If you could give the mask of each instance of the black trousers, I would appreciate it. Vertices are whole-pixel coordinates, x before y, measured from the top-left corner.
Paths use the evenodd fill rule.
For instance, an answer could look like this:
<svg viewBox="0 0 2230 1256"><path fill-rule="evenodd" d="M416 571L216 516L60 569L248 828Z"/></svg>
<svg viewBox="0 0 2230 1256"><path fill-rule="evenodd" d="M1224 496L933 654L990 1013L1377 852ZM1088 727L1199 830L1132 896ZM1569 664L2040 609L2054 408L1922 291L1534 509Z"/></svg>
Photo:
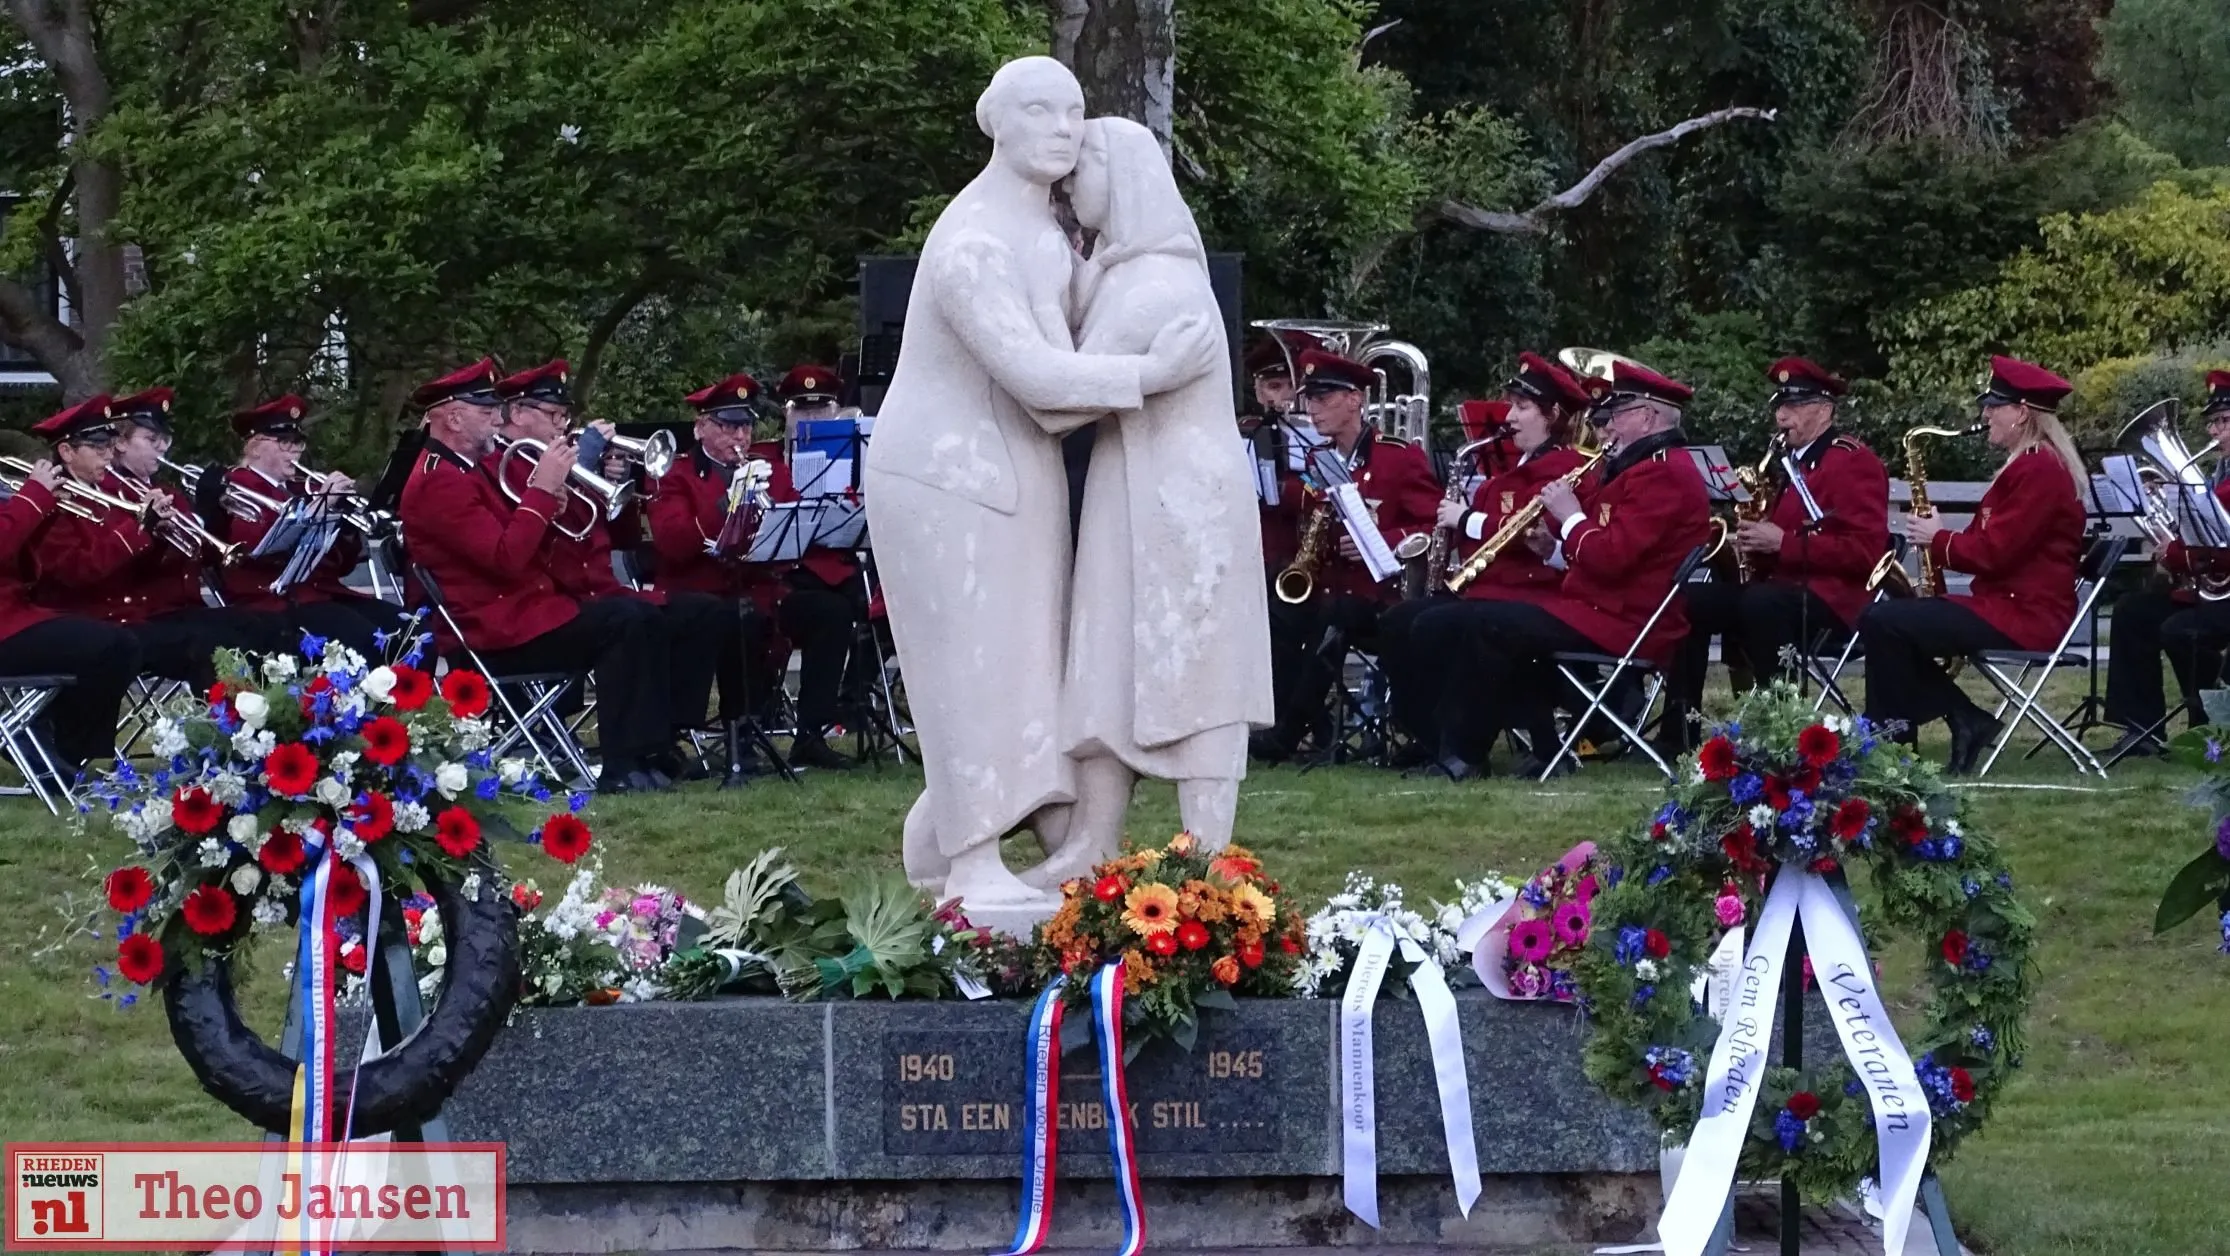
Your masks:
<svg viewBox="0 0 2230 1256"><path fill-rule="evenodd" d="M1691 716L1700 709L1708 665L1710 639L1717 635L1722 641L1722 655L1731 668L1740 661L1759 682L1783 675L1796 676L1801 669L1782 660L1785 650L1804 651L1823 637L1840 647L1851 629L1805 585L1790 581L1756 581L1749 583L1717 580L1686 585L1682 595L1690 630L1677 652L1668 681L1668 704L1663 737L1684 749L1697 742Z"/></svg>
<svg viewBox="0 0 2230 1256"><path fill-rule="evenodd" d="M1269 604L1276 724L1273 735L1289 748L1298 745L1304 735L1315 733L1321 750L1333 733L1327 698L1344 664L1342 644L1376 650L1381 619L1389 608L1380 603L1353 596L1323 594L1297 606L1272 598Z"/></svg>
<svg viewBox="0 0 2230 1256"><path fill-rule="evenodd" d="M1376 645L1379 662L1390 686L1389 709L1395 724L1417 744L1436 753L1441 741L1437 717L1438 681L1444 662L1420 644L1416 627L1428 612L1456 603L1454 596L1443 593L1427 597L1409 599L1382 611L1376 626Z"/></svg>
<svg viewBox="0 0 2230 1256"><path fill-rule="evenodd" d="M620 596L583 599L574 619L515 647L481 652L481 658L496 675L590 670L594 676L598 697L598 726L606 773L626 773L666 746L670 735L668 644L665 623L657 608L639 599Z"/></svg>
<svg viewBox="0 0 2230 1256"><path fill-rule="evenodd" d="M381 600L350 597L292 604L282 615L287 628L289 646L298 646L303 633L339 641L363 656L375 666L384 660L387 652L380 649L375 634L386 633L391 638L402 630L409 616L402 608Z"/></svg>
<svg viewBox="0 0 2230 1256"><path fill-rule="evenodd" d="M81 766L94 759L105 759L114 752L122 698L142 668L139 642L135 634L119 624L66 615L37 624L0 641L0 673L17 676L72 675L77 682L49 703L43 716L55 752L71 766Z"/></svg>
<svg viewBox="0 0 2230 1256"><path fill-rule="evenodd" d="M2150 728L2166 719L2167 711L2162 663L2166 650L2162 631L2169 620L2187 607L2164 589L2144 589L2127 594L2114 603L2111 620L2112 636L2107 681L2105 719L2130 731ZM2190 673L2180 664L2191 660L2191 652L2187 650L2185 659L2179 660L2178 677L2183 684L2185 702L2196 701L2196 691L2186 678Z"/></svg>
<svg viewBox="0 0 2230 1256"><path fill-rule="evenodd" d="M1507 730L1526 731L1535 754L1546 759L1558 743L1553 717L1563 681L1549 656L1559 652L1600 652L1602 647L1540 605L1515 601L1453 601L1423 612L1412 631L1416 644L1443 668L1433 717L1440 736L1440 755L1478 764L1487 762L1495 738Z"/></svg>
<svg viewBox="0 0 2230 1256"><path fill-rule="evenodd" d="M2194 725L2208 722L2200 698L2201 692L2221 684L2225 648L2230 646L2230 602L2201 600L2170 615L2160 628L2160 642L2177 676L2184 701ZM2118 608L2114 628L2113 654L2116 661L2120 659L2122 631Z"/></svg>
<svg viewBox="0 0 2230 1256"><path fill-rule="evenodd" d="M669 644L670 664L669 714L675 736L703 725L707 717L715 678L731 666L738 678L733 686L722 683L721 719L738 718L748 710L746 681L742 678L746 659L758 659L765 653L766 625L753 603L697 592L669 589L661 614Z"/></svg>
<svg viewBox="0 0 2230 1256"><path fill-rule="evenodd" d="M856 627L865 617L864 597L856 580L841 588L830 585L806 569L798 568L789 573L790 588L776 608L776 621L783 635L801 653L797 719L799 735L818 736L837 720L840 695Z"/></svg>
<svg viewBox="0 0 2230 1256"><path fill-rule="evenodd" d="M204 691L215 681L213 653L221 647L270 654L291 648L298 642L282 615L237 609L202 607L170 612L125 627L137 639L142 672L188 683Z"/></svg>
<svg viewBox="0 0 2230 1256"><path fill-rule="evenodd" d="M1857 627L1866 659L1866 716L1875 722L1900 721L1912 727L1955 714L1983 714L1936 660L1984 650L2014 648L2015 643L1963 604L1939 598L1905 598L1874 603L1861 615Z"/></svg>

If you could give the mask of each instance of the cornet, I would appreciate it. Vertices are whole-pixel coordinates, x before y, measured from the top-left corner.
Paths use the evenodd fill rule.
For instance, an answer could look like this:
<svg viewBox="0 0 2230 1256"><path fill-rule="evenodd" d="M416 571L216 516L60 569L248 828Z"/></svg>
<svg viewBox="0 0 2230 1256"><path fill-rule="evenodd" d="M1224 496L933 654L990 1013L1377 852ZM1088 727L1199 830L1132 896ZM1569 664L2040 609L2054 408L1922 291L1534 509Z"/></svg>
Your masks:
<svg viewBox="0 0 2230 1256"><path fill-rule="evenodd" d="M57 480L56 495L58 508L78 518L97 523L103 512L94 507L120 511L139 517L143 523L151 519L154 510L151 502L135 502L100 491L64 474ZM32 475L33 464L12 456L0 456L0 484L4 484L13 492L19 492Z"/></svg>
<svg viewBox="0 0 2230 1256"><path fill-rule="evenodd" d="M393 517L385 512L372 509L368 499L359 493L332 495L334 514L343 522L368 536L378 532ZM334 479L338 478L337 473L313 471L298 460L291 464L292 471L304 478L306 491L313 496L321 496Z"/></svg>
<svg viewBox="0 0 2230 1256"><path fill-rule="evenodd" d="M154 516L154 528L163 539L188 557L201 558L205 552L219 566L229 566L240 557L241 547L218 538L187 510L164 510L163 506L174 506L164 488L151 484L143 485L128 477L119 477L127 495L137 495L139 500L134 509Z"/></svg>
<svg viewBox="0 0 2230 1256"><path fill-rule="evenodd" d="M227 511L232 517L251 522L265 512L277 515L287 503L228 480L225 489L224 501ZM160 466L176 475L187 495L198 499L201 480L206 469L200 466L178 464L166 459L159 459Z"/></svg>
<svg viewBox="0 0 2230 1256"><path fill-rule="evenodd" d="M634 495L634 486L628 482L616 483L576 463L568 466L569 500L578 500L592 511L590 521L577 529L565 525L561 520L552 520L552 526L573 540L585 540L598 520L609 521L619 518ZM515 505L523 499L523 490L514 486L511 471L515 458L538 460L549 446L545 442L531 438L508 439L499 435L492 438L502 455L497 467L497 483L506 499Z"/></svg>

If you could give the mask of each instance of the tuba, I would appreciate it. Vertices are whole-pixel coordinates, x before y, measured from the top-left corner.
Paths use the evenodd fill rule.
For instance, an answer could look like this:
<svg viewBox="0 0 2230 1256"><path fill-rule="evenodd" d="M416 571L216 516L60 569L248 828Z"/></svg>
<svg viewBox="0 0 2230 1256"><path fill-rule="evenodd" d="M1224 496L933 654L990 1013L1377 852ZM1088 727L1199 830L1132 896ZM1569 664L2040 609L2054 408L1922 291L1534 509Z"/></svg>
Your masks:
<svg viewBox="0 0 2230 1256"><path fill-rule="evenodd" d="M2136 461L2138 478L2145 491L2144 509L2136 521L2158 550L2181 539L2185 514L2181 502L2213 502L2212 487L2198 465L2200 458L2219 451L2213 440L2195 452L2187 449L2178 431L2181 402L2171 397L2153 405L2131 420L2116 437L2115 449ZM2188 576L2193 591L2203 599L2216 602L2230 597L2230 572L2201 570L2195 561ZM2222 545L2208 548L2230 547L2230 531L2218 537ZM2216 510L2218 530L2222 511Z"/></svg>
<svg viewBox="0 0 2230 1256"><path fill-rule="evenodd" d="M1579 376L1612 379L1612 368L1619 363L1647 370L1653 369L1635 359L1607 350L1585 347L1568 347L1558 350L1556 357L1561 364Z"/></svg>
<svg viewBox="0 0 2230 1256"><path fill-rule="evenodd" d="M1408 342L1378 337L1388 329L1384 324L1302 319L1253 320L1251 326L1271 332L1282 348L1285 343L1282 332L1301 332L1322 342L1328 350L1373 369L1378 381L1366 399L1365 417L1382 431L1422 446L1427 443L1431 418L1430 369L1425 352ZM1407 376L1408 391L1396 391L1385 364L1393 364Z"/></svg>

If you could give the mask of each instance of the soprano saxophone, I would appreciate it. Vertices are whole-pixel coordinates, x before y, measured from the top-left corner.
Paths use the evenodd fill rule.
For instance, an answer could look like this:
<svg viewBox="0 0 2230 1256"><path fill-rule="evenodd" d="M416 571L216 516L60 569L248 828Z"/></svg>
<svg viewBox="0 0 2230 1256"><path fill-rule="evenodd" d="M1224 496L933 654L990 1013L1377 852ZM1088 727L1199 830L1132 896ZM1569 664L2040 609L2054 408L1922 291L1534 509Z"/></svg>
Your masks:
<svg viewBox="0 0 2230 1256"><path fill-rule="evenodd" d="M1441 527L1436 524L1424 553L1421 566L1405 566L1403 576L1403 594L1405 600L1429 594L1434 584L1444 581L1453 571L1453 546L1455 529ZM1448 504L1458 504L1464 500L1466 462L1507 435L1506 429L1462 445L1455 452L1449 464L1448 479L1443 501Z"/></svg>
<svg viewBox="0 0 2230 1256"><path fill-rule="evenodd" d="M1510 515L1496 531L1481 544L1455 573L1447 579L1445 586L1451 593L1460 594L1485 571L1503 550L1523 536L1540 517L1544 508L1539 495ZM1554 482L1572 486L1601 461L1609 449L1608 444Z"/></svg>

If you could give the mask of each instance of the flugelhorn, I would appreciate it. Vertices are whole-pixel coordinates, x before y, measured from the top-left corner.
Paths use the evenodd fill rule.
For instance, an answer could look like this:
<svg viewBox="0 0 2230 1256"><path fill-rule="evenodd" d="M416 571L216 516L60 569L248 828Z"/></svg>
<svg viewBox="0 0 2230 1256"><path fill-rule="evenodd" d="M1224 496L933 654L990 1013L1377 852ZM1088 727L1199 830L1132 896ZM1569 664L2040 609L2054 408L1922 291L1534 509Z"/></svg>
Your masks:
<svg viewBox="0 0 2230 1256"><path fill-rule="evenodd" d="M625 482L616 483L574 462L568 465L568 487L570 499L579 501L591 510L592 519L578 529L566 526L562 519L552 520L551 525L573 540L584 540L598 521L609 521L620 517L634 495L633 484ZM516 459L538 460L548 448L547 443L533 438L510 439L495 435L493 442L503 452L497 468L497 481L502 494L515 505L523 499L524 491L514 485L510 470Z"/></svg>
<svg viewBox="0 0 2230 1256"><path fill-rule="evenodd" d="M648 477L654 479L664 476L672 467L678 456L678 445L672 430L660 429L647 438L636 438L613 434L606 439L606 448L622 450L632 461L639 463Z"/></svg>

